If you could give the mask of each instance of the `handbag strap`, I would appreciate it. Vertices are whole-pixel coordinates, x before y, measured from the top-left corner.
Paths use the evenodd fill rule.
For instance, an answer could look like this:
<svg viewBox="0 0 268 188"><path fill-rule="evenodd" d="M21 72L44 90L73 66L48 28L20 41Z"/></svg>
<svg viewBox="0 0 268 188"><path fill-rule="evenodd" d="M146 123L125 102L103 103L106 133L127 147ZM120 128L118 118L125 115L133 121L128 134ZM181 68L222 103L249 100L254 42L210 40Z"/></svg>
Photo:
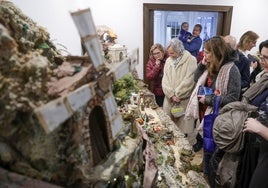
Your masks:
<svg viewBox="0 0 268 188"><path fill-rule="evenodd" d="M220 96L215 95L214 102L213 110L213 114L218 115L220 107Z"/></svg>

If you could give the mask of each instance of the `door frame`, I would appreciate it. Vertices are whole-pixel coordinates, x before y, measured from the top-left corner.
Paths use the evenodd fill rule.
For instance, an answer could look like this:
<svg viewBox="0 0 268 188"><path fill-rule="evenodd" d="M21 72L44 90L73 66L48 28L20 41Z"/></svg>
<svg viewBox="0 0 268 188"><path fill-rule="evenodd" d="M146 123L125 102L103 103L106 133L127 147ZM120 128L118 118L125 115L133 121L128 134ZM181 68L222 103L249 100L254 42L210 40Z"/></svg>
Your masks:
<svg viewBox="0 0 268 188"><path fill-rule="evenodd" d="M233 10L233 6L225 6L203 5L199 5L177 4L158 4L144 3L143 6L143 37L144 41L143 46L143 73L144 83L148 83L147 79L146 78L146 65L148 61L150 48L153 44L154 36L154 12L155 10L166 11L193 11L214 12L218 12L219 14L217 28L217 35L226 35L230 34L232 15Z"/></svg>

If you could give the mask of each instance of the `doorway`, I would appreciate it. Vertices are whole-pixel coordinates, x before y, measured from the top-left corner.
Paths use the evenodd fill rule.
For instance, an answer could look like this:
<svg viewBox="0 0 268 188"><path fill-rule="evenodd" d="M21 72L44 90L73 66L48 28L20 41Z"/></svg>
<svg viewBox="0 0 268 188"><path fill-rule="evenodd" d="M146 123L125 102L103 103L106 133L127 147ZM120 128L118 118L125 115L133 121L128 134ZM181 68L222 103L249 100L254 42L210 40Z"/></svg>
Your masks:
<svg viewBox="0 0 268 188"><path fill-rule="evenodd" d="M143 37L144 41L143 48L143 75L145 83L149 84L147 80L146 79L146 65L149 58L149 54L150 48L154 43L154 19L155 11L179 11L184 12L186 13L190 11L205 12L214 12L218 14L217 19L216 23L217 23L216 31L216 35L228 35L230 32L233 6L222 6L200 5L194 5L172 4L154 4L144 3L143 6Z"/></svg>
<svg viewBox="0 0 268 188"><path fill-rule="evenodd" d="M109 148L109 144L107 130L107 123L105 119L104 111L103 111L102 107L98 106L95 106L92 110L89 116L90 140L91 138L91 143L93 159L93 166L99 164L102 160L106 158L110 151Z"/></svg>

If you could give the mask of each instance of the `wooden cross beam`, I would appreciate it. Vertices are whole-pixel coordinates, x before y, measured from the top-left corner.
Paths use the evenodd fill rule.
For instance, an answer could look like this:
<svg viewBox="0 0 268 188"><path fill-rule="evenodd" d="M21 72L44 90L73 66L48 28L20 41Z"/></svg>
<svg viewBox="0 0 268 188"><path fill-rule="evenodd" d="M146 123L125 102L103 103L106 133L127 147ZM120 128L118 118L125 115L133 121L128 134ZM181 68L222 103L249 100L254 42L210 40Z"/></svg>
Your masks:
<svg viewBox="0 0 268 188"><path fill-rule="evenodd" d="M34 110L40 123L44 129L46 133L49 133L54 130L61 124L67 120L69 118L80 108L86 105L89 100L91 99L94 94L92 89L92 84L86 84L74 91L64 96L50 102Z"/></svg>

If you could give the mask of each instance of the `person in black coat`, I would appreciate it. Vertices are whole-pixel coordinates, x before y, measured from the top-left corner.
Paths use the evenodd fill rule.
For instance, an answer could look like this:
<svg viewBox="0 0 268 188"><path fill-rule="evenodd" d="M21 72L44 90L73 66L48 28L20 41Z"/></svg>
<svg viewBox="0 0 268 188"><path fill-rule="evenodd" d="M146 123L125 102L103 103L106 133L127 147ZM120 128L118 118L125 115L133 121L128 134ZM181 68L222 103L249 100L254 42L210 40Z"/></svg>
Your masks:
<svg viewBox="0 0 268 188"><path fill-rule="evenodd" d="M261 67L259 59L257 57L250 54L248 54L248 59L252 62L251 65L252 69L253 69L250 75L250 83L255 83L256 81L256 76L262 71L262 67Z"/></svg>
<svg viewBox="0 0 268 188"><path fill-rule="evenodd" d="M241 90L243 91L247 89L250 85L250 63L251 63L250 59L247 58L241 51L237 49L236 38L230 35L228 35L224 37L224 38L227 44L228 43L237 53L239 58L235 62L235 63L239 70L241 77Z"/></svg>
<svg viewBox="0 0 268 188"><path fill-rule="evenodd" d="M258 187L268 187L268 182L266 179L267 175L266 172L268 168L268 137L264 135L268 135L268 128L260 125L262 124L268 127L268 39L260 44L259 50L260 52L260 64L263 68L263 72L260 78L256 83L251 85L249 89L243 94L243 99L246 99L246 101L255 106L259 107L259 117L257 118L258 122L250 117L246 122L244 131L246 132L245 137L245 141L244 148L241 154L241 158L238 165L237 172L236 188ZM259 134L262 138L258 137Z"/></svg>

